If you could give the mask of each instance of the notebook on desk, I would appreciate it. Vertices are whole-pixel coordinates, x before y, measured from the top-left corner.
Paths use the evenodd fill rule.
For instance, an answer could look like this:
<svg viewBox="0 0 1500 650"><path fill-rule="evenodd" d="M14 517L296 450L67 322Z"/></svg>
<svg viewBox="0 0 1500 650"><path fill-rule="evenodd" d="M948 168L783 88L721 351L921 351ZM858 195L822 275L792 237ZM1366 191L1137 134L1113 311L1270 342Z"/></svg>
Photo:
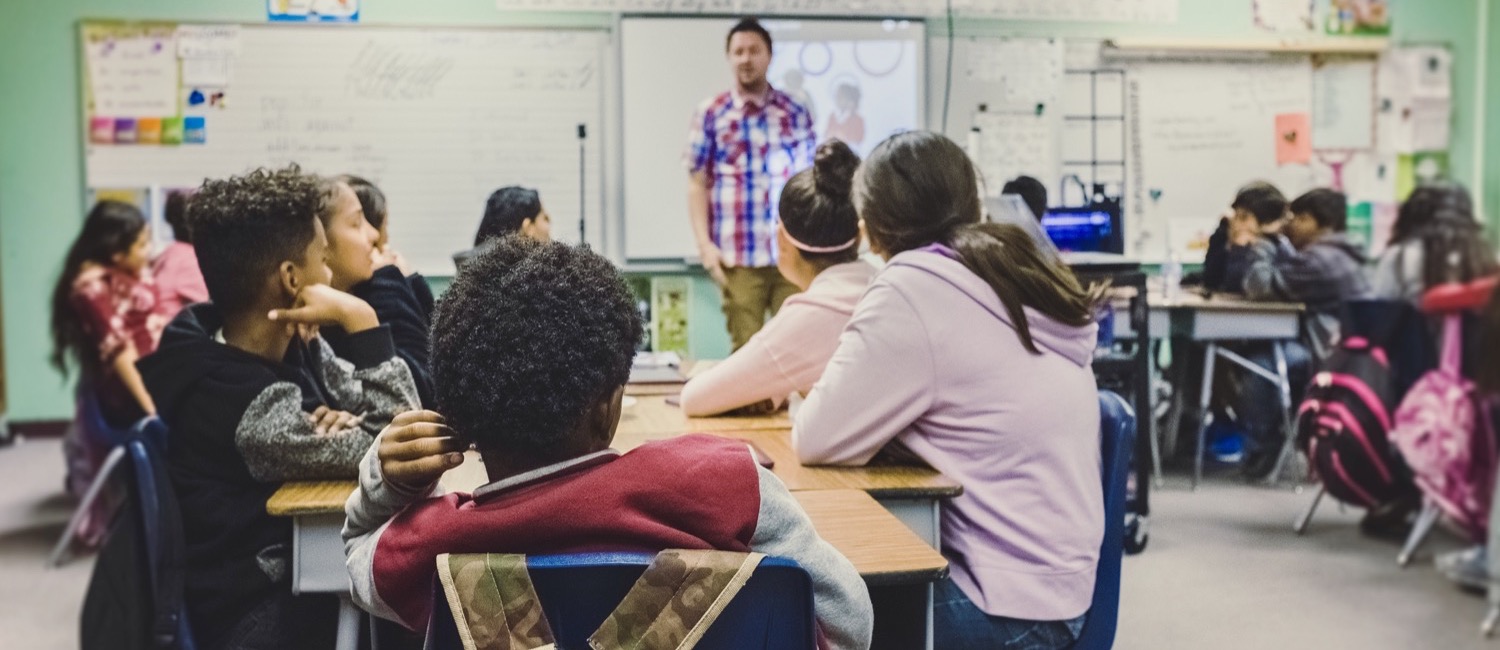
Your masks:
<svg viewBox="0 0 1500 650"><path fill-rule="evenodd" d="M645 352L638 352L634 357L628 381L631 384L660 384L683 383L688 379L681 370L682 362L680 356L672 352L659 353Z"/></svg>

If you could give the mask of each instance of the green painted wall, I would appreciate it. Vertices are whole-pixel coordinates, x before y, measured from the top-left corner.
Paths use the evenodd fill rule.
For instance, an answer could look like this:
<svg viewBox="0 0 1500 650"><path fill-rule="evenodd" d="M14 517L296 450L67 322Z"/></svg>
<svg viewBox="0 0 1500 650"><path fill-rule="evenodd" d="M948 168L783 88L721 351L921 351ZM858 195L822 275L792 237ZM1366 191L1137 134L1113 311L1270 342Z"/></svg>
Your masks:
<svg viewBox="0 0 1500 650"><path fill-rule="evenodd" d="M3 320L7 400L12 420L67 418L72 402L64 380L47 365L47 294L61 258L83 215L76 22L88 18L253 22L263 21L265 3L257 0L0 0L0 299ZM1471 151L1481 137L1473 128L1474 67L1477 51L1478 0L1400 0L1394 3L1399 40L1450 43L1455 51L1456 120L1453 168L1458 178L1472 183ZM1009 23L998 21L959 21L958 34L1019 34L1073 36L1252 36L1250 0L1182 0L1178 24L1149 26L1078 23ZM496 11L494 0L364 0L364 21L380 24L606 26L611 18L603 15L547 14L506 15ZM704 277L695 276L693 353L705 357L723 356L729 350L715 289ZM1490 188L1500 187L1500 120L1491 120L1488 143ZM1500 198L1490 189L1491 215L1500 215ZM1489 98L1500 103L1500 84L1490 84ZM1500 43L1491 42L1491 61L1500 60ZM1500 17L1491 14L1491 33L1500 33ZM932 22L934 34L943 29L940 21Z"/></svg>
<svg viewBox="0 0 1500 650"><path fill-rule="evenodd" d="M1483 108L1486 116L1486 133L1483 141L1486 154L1483 188L1485 214L1492 226L1491 233L1492 241L1497 239L1495 224L1500 224L1500 111L1500 58L1500 0L1478 0L1488 5L1488 16L1487 25L1480 26L1488 35L1485 103Z"/></svg>

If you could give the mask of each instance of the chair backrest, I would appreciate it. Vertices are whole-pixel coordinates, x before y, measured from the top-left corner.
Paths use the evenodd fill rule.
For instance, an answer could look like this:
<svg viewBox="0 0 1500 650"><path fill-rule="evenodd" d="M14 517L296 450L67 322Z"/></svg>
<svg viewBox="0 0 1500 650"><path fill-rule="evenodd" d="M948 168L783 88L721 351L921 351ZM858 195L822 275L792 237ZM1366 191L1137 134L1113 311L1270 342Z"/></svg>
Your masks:
<svg viewBox="0 0 1500 650"><path fill-rule="evenodd" d="M1362 337L1372 346L1381 348L1388 358L1392 377L1393 394L1398 401L1422 375L1436 367L1437 355L1427 318L1409 302L1404 300L1353 300L1343 303L1340 320L1341 335L1344 339Z"/></svg>
<svg viewBox="0 0 1500 650"><path fill-rule="evenodd" d="M588 648L587 638L595 632L620 602L654 558L653 553L592 553L527 557L527 568L559 648ZM700 641L697 647L732 650L761 650L765 649L810 650L816 647L812 584L807 572L790 559L767 557ZM427 633L427 650L455 650L462 647L448 603L438 588Z"/></svg>
<svg viewBox="0 0 1500 650"><path fill-rule="evenodd" d="M1135 437L1136 421L1134 412L1123 398L1111 391L1100 390L1098 395L1101 418L1101 441L1102 483L1105 511L1105 530L1098 563L1094 593L1084 627L1074 648L1081 650L1106 649L1113 647L1118 618L1122 557L1124 548L1127 486Z"/></svg>
<svg viewBox="0 0 1500 650"><path fill-rule="evenodd" d="M179 505L168 474L165 455L167 431L163 422L157 417L147 417L133 428L126 449L133 469L132 494L137 504L151 584L153 618L152 633L157 647L191 650L195 647L190 631L183 602L183 584L185 569L185 542Z"/></svg>

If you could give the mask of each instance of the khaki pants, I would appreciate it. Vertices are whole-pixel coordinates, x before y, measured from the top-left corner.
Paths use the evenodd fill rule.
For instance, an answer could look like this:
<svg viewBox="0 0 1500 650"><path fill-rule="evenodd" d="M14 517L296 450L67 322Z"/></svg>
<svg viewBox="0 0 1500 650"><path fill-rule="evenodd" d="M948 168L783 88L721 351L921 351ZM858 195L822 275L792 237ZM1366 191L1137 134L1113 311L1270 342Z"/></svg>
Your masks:
<svg viewBox="0 0 1500 650"><path fill-rule="evenodd" d="M739 350L763 325L769 313L773 317L786 299L801 290L785 279L775 266L764 267L731 267L725 269L727 283L721 288L723 309L734 350Z"/></svg>

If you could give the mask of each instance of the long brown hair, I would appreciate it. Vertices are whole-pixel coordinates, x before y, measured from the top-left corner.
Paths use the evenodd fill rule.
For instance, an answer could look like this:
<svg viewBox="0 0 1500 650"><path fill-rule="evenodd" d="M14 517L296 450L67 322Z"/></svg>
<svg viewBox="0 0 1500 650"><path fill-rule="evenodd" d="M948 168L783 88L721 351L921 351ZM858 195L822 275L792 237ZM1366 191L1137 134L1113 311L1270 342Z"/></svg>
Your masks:
<svg viewBox="0 0 1500 650"><path fill-rule="evenodd" d="M96 345L84 328L83 317L75 311L72 301L73 285L86 263L109 267L114 265L114 255L129 251L147 225L145 217L136 206L119 201L105 200L97 203L85 218L81 232L70 247L52 293L51 306L51 332L53 347L49 360L59 372L67 373L67 362L70 357L77 362L86 377L97 375L99 362L92 349Z"/></svg>
<svg viewBox="0 0 1500 650"><path fill-rule="evenodd" d="M855 177L854 201L874 248L890 256L939 242L956 251L960 262L991 286L1006 310L1025 349L1038 354L1024 310L1027 306L1060 323L1080 328L1094 321L1094 308L1102 290L1085 291L1067 266L1044 255L1026 231L1012 224L981 223L983 211L975 168L965 152L945 136L922 130L895 135L874 148Z"/></svg>

